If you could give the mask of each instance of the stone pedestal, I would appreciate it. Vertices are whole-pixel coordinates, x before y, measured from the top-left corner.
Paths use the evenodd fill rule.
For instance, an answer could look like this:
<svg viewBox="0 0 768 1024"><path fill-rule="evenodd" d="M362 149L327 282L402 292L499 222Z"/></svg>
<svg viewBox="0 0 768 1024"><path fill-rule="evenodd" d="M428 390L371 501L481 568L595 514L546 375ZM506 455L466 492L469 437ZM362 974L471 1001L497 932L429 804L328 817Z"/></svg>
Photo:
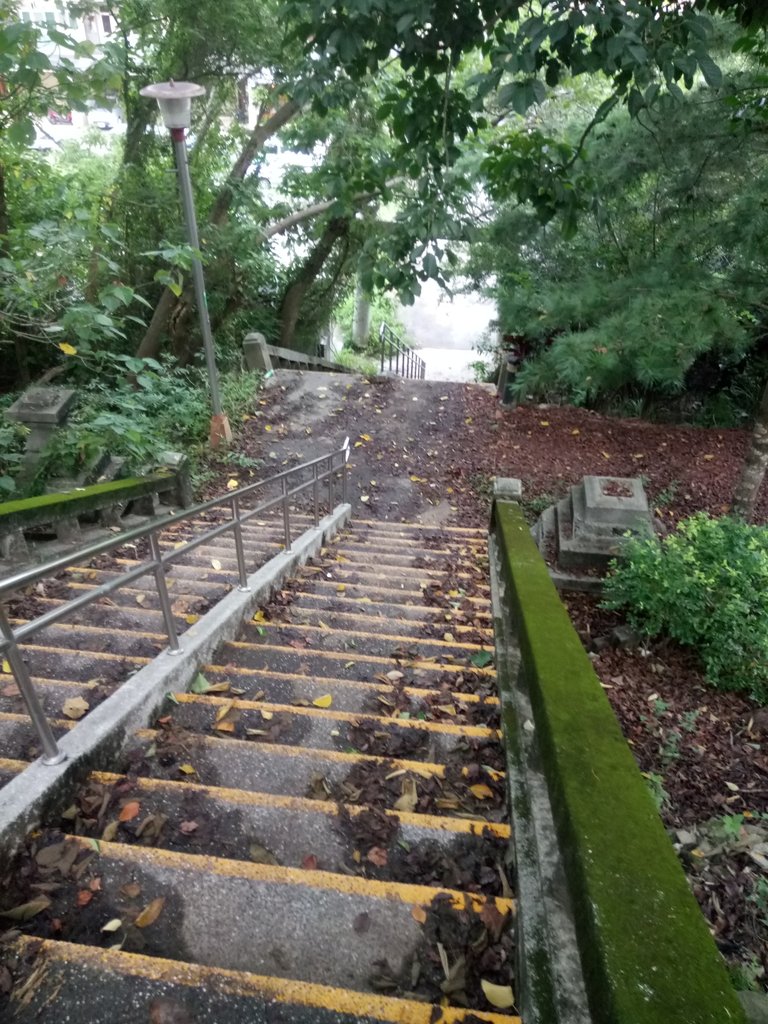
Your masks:
<svg viewBox="0 0 768 1024"><path fill-rule="evenodd" d="M254 332L245 336L243 347L246 364L249 370L267 372L274 370L266 339L264 335L258 332Z"/></svg>
<svg viewBox="0 0 768 1024"><path fill-rule="evenodd" d="M76 397L76 392L71 389L48 387L33 387L22 394L5 412L8 417L27 426L30 432L27 438L26 449L18 481L22 487L32 479L36 472L42 450L46 447L55 432L66 420Z"/></svg>

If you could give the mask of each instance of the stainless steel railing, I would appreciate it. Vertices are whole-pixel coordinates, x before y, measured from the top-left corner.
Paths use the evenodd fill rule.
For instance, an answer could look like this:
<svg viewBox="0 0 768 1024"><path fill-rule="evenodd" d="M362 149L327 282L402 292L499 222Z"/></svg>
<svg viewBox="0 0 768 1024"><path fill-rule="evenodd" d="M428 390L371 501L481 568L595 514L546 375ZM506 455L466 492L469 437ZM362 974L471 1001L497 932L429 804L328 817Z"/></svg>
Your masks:
<svg viewBox="0 0 768 1024"><path fill-rule="evenodd" d="M426 368L424 360L419 357L414 350L398 337L388 324L382 322L379 333L380 347L380 369L383 374L385 366L385 359L388 363L388 372L408 378L424 379Z"/></svg>
<svg viewBox="0 0 768 1024"><path fill-rule="evenodd" d="M248 521L281 505L285 549L290 550L292 542L290 506L292 500L310 489L315 526L319 524L322 486L327 481L329 514L334 507L336 479L340 473L343 502L347 502L349 442L347 438L340 449L177 513L83 547L42 564L22 570L0 582L0 657L7 660L43 749L42 763L49 766L61 763L67 756L60 749L47 720L19 646L44 629L149 573L153 574L168 641L168 654L175 655L182 651L173 615L166 578L166 568L196 548L231 530L234 538L238 571L238 591L249 592L248 573L242 528ZM3 604L14 593L76 564L89 563L94 557L146 538L149 544L150 558L118 576L14 629ZM230 510L230 517L169 551L161 552L159 534L170 526L219 508ZM244 500L275 485L280 493L243 511ZM309 474L307 479L292 485L294 478Z"/></svg>

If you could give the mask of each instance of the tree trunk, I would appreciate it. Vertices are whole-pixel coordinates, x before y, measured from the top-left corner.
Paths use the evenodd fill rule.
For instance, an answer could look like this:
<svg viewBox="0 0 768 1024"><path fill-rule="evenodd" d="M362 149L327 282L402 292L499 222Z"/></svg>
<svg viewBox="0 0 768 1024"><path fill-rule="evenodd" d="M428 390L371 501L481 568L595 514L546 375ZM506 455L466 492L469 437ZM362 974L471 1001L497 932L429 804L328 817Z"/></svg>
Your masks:
<svg viewBox="0 0 768 1024"><path fill-rule="evenodd" d="M318 276L324 264L330 255L337 240L347 232L349 223L347 218L334 218L328 222L320 238L303 264L294 280L285 291L280 308L280 345L286 348L292 348L302 303L306 293Z"/></svg>
<svg viewBox="0 0 768 1024"><path fill-rule="evenodd" d="M353 343L354 348L363 351L367 349L369 341L371 310L370 297L365 293L360 276L358 275L356 283L354 302Z"/></svg>
<svg viewBox="0 0 768 1024"><path fill-rule="evenodd" d="M0 256L6 252L6 238L10 225L5 184L5 168L2 162L0 162Z"/></svg>
<svg viewBox="0 0 768 1024"><path fill-rule="evenodd" d="M735 491L732 512L748 522L752 519L759 492L768 466L768 383L766 383L740 479Z"/></svg>
<svg viewBox="0 0 768 1024"><path fill-rule="evenodd" d="M150 323L136 353L138 358L152 358L156 359L160 352L166 325L172 309L176 301L176 297L170 289L165 288L156 306Z"/></svg>
<svg viewBox="0 0 768 1024"><path fill-rule="evenodd" d="M209 219L211 224L220 225L226 220L234 194L234 186L243 181L257 153L271 136L275 134L299 112L301 106L296 100L288 100L277 109L266 122L255 127L232 168L227 180L214 203Z"/></svg>

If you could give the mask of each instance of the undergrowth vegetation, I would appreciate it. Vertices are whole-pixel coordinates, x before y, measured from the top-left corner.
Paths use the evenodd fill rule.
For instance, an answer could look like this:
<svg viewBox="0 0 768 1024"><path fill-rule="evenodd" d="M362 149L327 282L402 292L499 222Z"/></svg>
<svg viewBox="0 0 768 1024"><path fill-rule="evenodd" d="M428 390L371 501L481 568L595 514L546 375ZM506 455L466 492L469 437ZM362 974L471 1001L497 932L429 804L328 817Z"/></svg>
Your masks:
<svg viewBox="0 0 768 1024"><path fill-rule="evenodd" d="M677 531L662 539L632 540L606 580L604 607L624 610L631 625L649 638L664 634L696 650L701 657L709 684L724 690L745 691L762 702L768 701L768 530L727 517L716 519L701 512L679 523Z"/></svg>

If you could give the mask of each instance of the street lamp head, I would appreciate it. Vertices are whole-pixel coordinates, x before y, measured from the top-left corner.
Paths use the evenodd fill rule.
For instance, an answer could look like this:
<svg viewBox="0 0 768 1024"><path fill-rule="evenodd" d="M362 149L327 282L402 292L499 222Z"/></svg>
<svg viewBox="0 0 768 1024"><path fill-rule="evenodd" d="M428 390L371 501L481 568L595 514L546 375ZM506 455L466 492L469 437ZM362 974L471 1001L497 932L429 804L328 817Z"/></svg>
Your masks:
<svg viewBox="0 0 768 1024"><path fill-rule="evenodd" d="M189 128L191 121L191 99L205 94L206 88L196 83L170 81L148 85L140 90L140 94L144 97L156 99L166 128L171 129L184 129Z"/></svg>

